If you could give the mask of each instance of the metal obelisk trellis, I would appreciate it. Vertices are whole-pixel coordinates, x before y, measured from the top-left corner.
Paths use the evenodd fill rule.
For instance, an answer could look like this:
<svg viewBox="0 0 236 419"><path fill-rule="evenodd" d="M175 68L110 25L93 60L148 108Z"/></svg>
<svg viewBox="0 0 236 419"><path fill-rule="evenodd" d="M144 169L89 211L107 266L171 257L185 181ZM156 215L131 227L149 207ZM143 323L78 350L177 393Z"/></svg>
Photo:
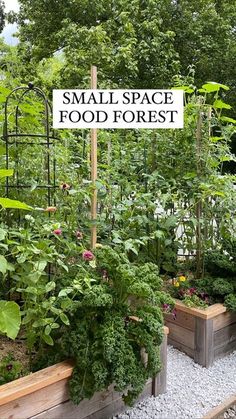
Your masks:
<svg viewBox="0 0 236 419"><path fill-rule="evenodd" d="M22 169L20 170L25 174L23 181L20 179L19 172L18 161L20 156L18 156L20 145L26 149L31 146L39 145L43 147L42 151L46 149L44 166L42 172L45 174L44 179L45 180L44 184L38 184L35 188L47 191L46 192L47 206L54 204L54 192L56 188L56 178L55 174L56 166L55 157L50 158L50 151L54 144L54 140L57 139L50 127L50 118L52 111L51 107L43 91L35 86L30 82L28 86L15 88L6 98L4 113L5 116L3 132L3 137L6 147L6 169L12 168L9 150L12 145L16 147L15 155L14 180L13 182L6 177L5 190L6 196L9 197L11 191L16 191L18 194L20 190L28 189L29 191L32 185L26 184L25 179L27 179L27 172ZM21 130L19 120L23 118L22 114L21 107L33 92L43 105L42 111L40 116L42 119L42 133L25 132ZM11 128L10 126L9 119L10 112L14 117L14 122L11 122ZM14 112L12 112L12 108L10 107L11 99L14 101Z"/></svg>

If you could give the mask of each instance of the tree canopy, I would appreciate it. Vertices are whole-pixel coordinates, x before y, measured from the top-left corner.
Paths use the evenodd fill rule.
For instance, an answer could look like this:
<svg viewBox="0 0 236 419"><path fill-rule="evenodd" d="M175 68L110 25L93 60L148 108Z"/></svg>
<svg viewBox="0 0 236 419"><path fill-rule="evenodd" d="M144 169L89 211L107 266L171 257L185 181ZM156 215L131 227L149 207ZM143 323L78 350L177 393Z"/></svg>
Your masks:
<svg viewBox="0 0 236 419"><path fill-rule="evenodd" d="M91 64L96 64L100 69L99 80L101 85L143 88L160 88L169 86L177 73L187 74L189 66L194 66L196 82L200 84L208 79L227 84L232 87L236 78L236 34L235 29L236 13L235 2L230 0L148 0L50 0L20 0L20 13L11 18L18 21L21 43L26 57L38 60L51 56L57 51L63 50L66 60L61 76L61 83L73 87L80 85L88 80L88 69Z"/></svg>

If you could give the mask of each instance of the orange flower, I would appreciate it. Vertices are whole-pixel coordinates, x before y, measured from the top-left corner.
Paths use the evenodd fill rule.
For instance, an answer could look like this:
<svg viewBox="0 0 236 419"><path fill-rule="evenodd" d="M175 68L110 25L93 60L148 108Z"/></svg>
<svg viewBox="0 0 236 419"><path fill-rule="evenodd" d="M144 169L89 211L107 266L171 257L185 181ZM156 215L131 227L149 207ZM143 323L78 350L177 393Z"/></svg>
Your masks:
<svg viewBox="0 0 236 419"><path fill-rule="evenodd" d="M53 213L57 211L57 207L51 206L50 206L46 208L45 211L46 212L52 212Z"/></svg>

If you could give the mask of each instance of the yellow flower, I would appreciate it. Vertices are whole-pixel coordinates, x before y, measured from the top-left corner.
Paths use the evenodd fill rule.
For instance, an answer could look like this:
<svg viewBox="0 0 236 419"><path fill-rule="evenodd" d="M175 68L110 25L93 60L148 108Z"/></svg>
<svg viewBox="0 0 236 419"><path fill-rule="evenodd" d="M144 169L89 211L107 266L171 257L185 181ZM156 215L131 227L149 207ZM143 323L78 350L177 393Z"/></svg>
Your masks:
<svg viewBox="0 0 236 419"><path fill-rule="evenodd" d="M174 280L174 284L172 284L176 287L179 287L180 285L180 283L176 280Z"/></svg>
<svg viewBox="0 0 236 419"><path fill-rule="evenodd" d="M95 246L95 248L103 248L103 245L99 243L96 243Z"/></svg>
<svg viewBox="0 0 236 419"><path fill-rule="evenodd" d="M181 282L185 282L186 281L186 277L182 275L177 279Z"/></svg>

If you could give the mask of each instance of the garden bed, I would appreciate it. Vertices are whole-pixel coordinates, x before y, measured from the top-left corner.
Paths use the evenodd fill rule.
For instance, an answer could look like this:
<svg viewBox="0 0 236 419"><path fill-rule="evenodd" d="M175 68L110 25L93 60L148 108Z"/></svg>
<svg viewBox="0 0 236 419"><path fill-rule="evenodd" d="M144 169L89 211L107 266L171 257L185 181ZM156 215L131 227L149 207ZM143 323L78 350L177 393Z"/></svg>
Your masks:
<svg viewBox="0 0 236 419"><path fill-rule="evenodd" d="M235 412L236 412L236 395L235 393L234 395L227 399L218 406L213 409L210 411L209 411L207 415L205 415L203 419L223 419L227 417L235 417L236 415L236 413L233 415L233 411L230 415L230 411L231 409Z"/></svg>
<svg viewBox="0 0 236 419"><path fill-rule="evenodd" d="M66 361L1 386L0 399L0 415L1 419L8 419L51 418L82 419L86 418L95 419L104 419L121 412L126 409L122 399L122 395L114 390L113 386L110 386L108 390L97 393L89 400L82 401L79 406L75 406L69 401L68 388L68 383L73 370L72 362ZM140 399L152 395L156 396L166 391L166 362L167 340L168 328L165 327L165 333L160 350L161 355L162 369L160 373L152 379L148 380Z"/></svg>
<svg viewBox="0 0 236 419"><path fill-rule="evenodd" d="M209 367L213 364L214 360L236 350L236 314L226 311L226 308L221 304L215 304L205 309L191 308L186 306L180 301L176 301L175 307L176 311L175 319L172 314L165 314L165 323L169 330L168 343L174 347L184 352L196 362L205 367Z"/></svg>

